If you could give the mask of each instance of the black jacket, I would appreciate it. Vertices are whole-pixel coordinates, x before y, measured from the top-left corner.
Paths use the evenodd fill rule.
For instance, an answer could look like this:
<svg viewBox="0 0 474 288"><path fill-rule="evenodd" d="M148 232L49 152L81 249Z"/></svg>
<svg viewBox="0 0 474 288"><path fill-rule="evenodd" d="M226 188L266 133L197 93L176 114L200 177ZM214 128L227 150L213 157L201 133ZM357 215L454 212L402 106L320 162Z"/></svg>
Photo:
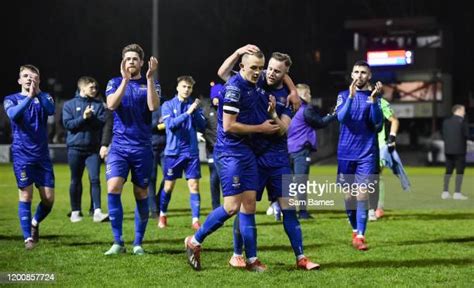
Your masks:
<svg viewBox="0 0 474 288"><path fill-rule="evenodd" d="M442 132L443 138L445 145L445 154L466 154L466 142L469 138L469 130L468 123L461 117L456 115L452 115L452 116L444 120L442 128Z"/></svg>

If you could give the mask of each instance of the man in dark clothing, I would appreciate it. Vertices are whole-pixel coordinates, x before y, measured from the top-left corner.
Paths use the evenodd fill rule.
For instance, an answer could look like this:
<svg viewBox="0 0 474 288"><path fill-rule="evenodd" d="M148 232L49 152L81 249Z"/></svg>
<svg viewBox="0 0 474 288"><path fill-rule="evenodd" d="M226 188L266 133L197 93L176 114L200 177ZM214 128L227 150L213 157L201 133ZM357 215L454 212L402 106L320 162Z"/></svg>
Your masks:
<svg viewBox="0 0 474 288"><path fill-rule="evenodd" d="M99 148L101 137L101 131L104 124L104 107L102 101L95 99L97 92L97 81L91 77L83 76L78 81L78 95L64 104L63 111L63 125L68 130L67 137L68 161L71 172L70 195L71 206L72 210L70 220L74 223L82 220L81 211L82 183L82 177L85 166L88 170L94 207L94 222L102 222L108 218L107 214L102 213L101 209L100 192L101 194L99 173L100 169Z"/></svg>
<svg viewBox="0 0 474 288"><path fill-rule="evenodd" d="M148 190L150 217L154 219L158 219L160 192L164 186L164 179L161 180L158 190L156 189L158 165L163 169L164 151L166 144L166 135L165 126L161 114L161 107L152 113L152 137L153 159L152 174L151 172L149 187L148 185ZM163 96L160 100L160 103L164 103L164 99Z"/></svg>
<svg viewBox="0 0 474 288"><path fill-rule="evenodd" d="M210 175L210 181L211 201L213 210L220 206L220 182L214 162L214 158L213 153L216 142L217 132L217 109L220 97L220 92L223 88L223 84L217 84L212 86L210 95L211 101L210 105L203 106L203 111L207 121L207 125L204 134L204 138L206 142L206 150Z"/></svg>
<svg viewBox="0 0 474 288"><path fill-rule="evenodd" d="M446 169L444 180L444 186L441 198L444 199L466 200L469 198L461 193L461 188L465 166L466 166L466 142L469 138L469 129L467 121L465 121L465 107L461 105L454 105L452 109L452 116L444 120L442 128L442 133L445 145ZM449 182L454 169L456 167L456 175L455 192L452 197L449 192Z"/></svg>

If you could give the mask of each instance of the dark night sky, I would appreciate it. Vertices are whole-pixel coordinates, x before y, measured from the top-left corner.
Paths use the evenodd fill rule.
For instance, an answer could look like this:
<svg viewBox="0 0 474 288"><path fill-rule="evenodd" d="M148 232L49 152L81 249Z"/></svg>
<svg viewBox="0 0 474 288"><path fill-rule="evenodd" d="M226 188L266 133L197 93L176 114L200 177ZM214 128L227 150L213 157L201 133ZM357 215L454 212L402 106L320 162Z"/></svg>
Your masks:
<svg viewBox="0 0 474 288"><path fill-rule="evenodd" d="M346 70L345 51L352 48L352 34L342 28L346 19L369 19L390 17L433 16L452 31L452 43L453 55L450 66L452 71L455 102L465 102L467 93L473 90L473 21L466 4L448 5L446 1L353 1L333 0L329 1L249 0L234 1L226 0L160 0L159 13L159 43L160 79L166 96L173 96L176 76L190 74L198 81L194 93L208 95L209 81L217 79L216 72L221 62L238 47L248 43L255 43L268 55L274 51L288 52L295 62L290 72L295 81L310 83L316 95L322 96L333 95L338 88L328 72ZM10 10L3 9L2 21L4 34L2 38L3 53L0 92L1 97L18 91L17 78L18 66L28 62L37 65L42 73L42 89L47 91L46 78L55 78L63 87L63 93L56 93L55 97L70 98L74 94L77 78L83 75L89 75L98 79L103 90L109 78L118 76L121 50L125 45L135 42L141 44L147 56L151 54L151 18L152 1L96 0L55 0L33 1L17 1ZM316 49L321 50L321 62L317 64L312 60L312 52Z"/></svg>

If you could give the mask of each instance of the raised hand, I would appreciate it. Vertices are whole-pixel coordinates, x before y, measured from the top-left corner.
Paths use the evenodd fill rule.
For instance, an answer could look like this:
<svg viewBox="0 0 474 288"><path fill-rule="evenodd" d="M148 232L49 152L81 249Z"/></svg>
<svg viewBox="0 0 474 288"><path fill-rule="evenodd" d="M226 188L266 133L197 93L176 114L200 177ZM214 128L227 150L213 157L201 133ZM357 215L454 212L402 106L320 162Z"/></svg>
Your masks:
<svg viewBox="0 0 474 288"><path fill-rule="evenodd" d="M275 115L273 114L276 114L276 98L272 95L270 95L268 105L269 105L267 110L268 112L272 117L272 118L276 118L274 117Z"/></svg>
<svg viewBox="0 0 474 288"><path fill-rule="evenodd" d="M94 110L92 106L90 105L88 106L87 106L83 114L83 119L87 119L91 117L92 117Z"/></svg>
<svg viewBox="0 0 474 288"><path fill-rule="evenodd" d="M130 80L131 78L132 77L131 72L126 69L126 61L124 58L121 63L121 74L124 79Z"/></svg>
<svg viewBox="0 0 474 288"><path fill-rule="evenodd" d="M374 89L372 91L371 95L369 97L369 101L372 102L374 101L378 94L380 94L382 91L383 86L381 82L379 81L377 82L376 83Z"/></svg>
<svg viewBox="0 0 474 288"><path fill-rule="evenodd" d="M191 115L192 113L196 110L200 103L200 100L199 99L195 99L195 101L191 104L186 113Z"/></svg>
<svg viewBox="0 0 474 288"><path fill-rule="evenodd" d="M149 79L153 77L153 75L157 69L158 67L158 61L156 57L152 56L148 62L148 69L146 75L147 79Z"/></svg>
<svg viewBox="0 0 474 288"><path fill-rule="evenodd" d="M356 93L356 84L357 80L355 78L350 85L349 88L349 96L350 98L354 98Z"/></svg>
<svg viewBox="0 0 474 288"><path fill-rule="evenodd" d="M236 50L237 54L240 56L242 56L244 54L249 53L247 54L252 54L261 50L256 46L251 44L248 44Z"/></svg>
<svg viewBox="0 0 474 288"><path fill-rule="evenodd" d="M32 79L30 85L27 96L30 98L32 98L36 96L39 92L39 87L38 83L39 83L36 79Z"/></svg>

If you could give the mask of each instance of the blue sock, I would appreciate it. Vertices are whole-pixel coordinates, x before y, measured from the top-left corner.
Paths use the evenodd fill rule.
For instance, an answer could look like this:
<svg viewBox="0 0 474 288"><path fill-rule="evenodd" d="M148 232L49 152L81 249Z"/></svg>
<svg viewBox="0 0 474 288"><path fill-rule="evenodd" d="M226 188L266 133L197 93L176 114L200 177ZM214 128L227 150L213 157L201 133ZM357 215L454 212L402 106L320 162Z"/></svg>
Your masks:
<svg viewBox="0 0 474 288"><path fill-rule="evenodd" d="M190 204L193 218L199 218L200 216L200 194L190 193Z"/></svg>
<svg viewBox="0 0 474 288"><path fill-rule="evenodd" d="M52 208L53 207L45 205L42 201L38 204L34 218L35 220L38 224L45 219L50 212Z"/></svg>
<svg viewBox="0 0 474 288"><path fill-rule="evenodd" d="M241 255L243 254L243 240L242 236L240 232L239 221L239 212L234 219L233 228L233 238L234 254Z"/></svg>
<svg viewBox="0 0 474 288"><path fill-rule="evenodd" d="M198 242L202 243L206 237L212 233L223 225L225 221L231 217L225 210L222 205L209 214L205 221L199 230L195 233L194 237Z"/></svg>
<svg viewBox="0 0 474 288"><path fill-rule="evenodd" d="M136 200L135 219L135 239L133 243L134 246L141 245L143 240L146 229L147 224L148 222L149 214L148 197L140 200Z"/></svg>
<svg viewBox="0 0 474 288"><path fill-rule="evenodd" d="M247 260L254 257L257 257L257 234L256 227L255 214L246 214L242 212L239 212L240 231L243 239L246 256Z"/></svg>
<svg viewBox="0 0 474 288"><path fill-rule="evenodd" d="M365 235L366 228L367 224L368 208L368 200L360 200L362 201L357 201L357 229L358 235Z"/></svg>
<svg viewBox="0 0 474 288"><path fill-rule="evenodd" d="M162 189L160 195L160 211L164 213L166 213L168 208L169 203L171 198L171 192L167 193Z"/></svg>
<svg viewBox="0 0 474 288"><path fill-rule="evenodd" d="M122 234L123 214L123 209L121 201L121 195L119 194L108 193L108 202L109 216L111 223L112 231L114 238L114 244L124 245Z"/></svg>
<svg viewBox="0 0 474 288"><path fill-rule="evenodd" d="M353 230L357 230L357 222L355 206L356 205L354 200L351 198L345 200L346 212L351 225Z"/></svg>
<svg viewBox="0 0 474 288"><path fill-rule="evenodd" d="M20 220L20 224L23 234L25 240L30 237L31 237L31 202L25 202L19 201L18 210L18 215Z"/></svg>
<svg viewBox="0 0 474 288"><path fill-rule="evenodd" d="M287 209L289 210L282 210L283 216L283 223L285 231L289 239L294 252L296 257L297 257L303 254L303 243L302 232L300 224L298 220L297 215L295 210Z"/></svg>

